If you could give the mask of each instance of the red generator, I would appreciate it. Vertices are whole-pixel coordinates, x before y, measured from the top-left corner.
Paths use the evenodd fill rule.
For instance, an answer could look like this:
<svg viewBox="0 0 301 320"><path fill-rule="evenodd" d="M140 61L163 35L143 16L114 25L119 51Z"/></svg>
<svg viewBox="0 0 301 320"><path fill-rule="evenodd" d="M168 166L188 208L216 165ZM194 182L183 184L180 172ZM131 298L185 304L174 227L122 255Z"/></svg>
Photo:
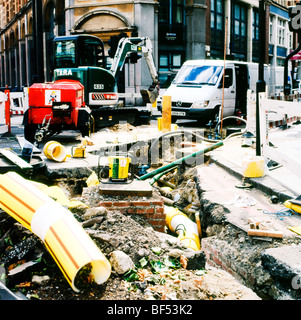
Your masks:
<svg viewBox="0 0 301 320"><path fill-rule="evenodd" d="M75 80L58 80L52 83L37 83L32 85L29 89L29 107L24 116L24 135L26 140L33 142L41 142L46 136L61 132L63 130L79 130L83 136L89 136L93 126L93 117L90 108L86 107L84 101L84 86L79 82Z"/></svg>

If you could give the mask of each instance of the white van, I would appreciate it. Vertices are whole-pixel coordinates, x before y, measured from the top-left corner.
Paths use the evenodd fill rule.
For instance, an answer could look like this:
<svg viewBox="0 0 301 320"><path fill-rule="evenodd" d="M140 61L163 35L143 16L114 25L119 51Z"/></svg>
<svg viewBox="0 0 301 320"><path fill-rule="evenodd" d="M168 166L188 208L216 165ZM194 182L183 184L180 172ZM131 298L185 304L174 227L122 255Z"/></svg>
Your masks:
<svg viewBox="0 0 301 320"><path fill-rule="evenodd" d="M234 61L212 60L189 60L184 63L170 86L163 95L171 96L172 102L172 121L174 122L178 119L194 119L203 122L211 119L214 120L219 117L223 98L223 117L234 115L235 111L240 111L244 116L246 113L247 97L247 90L250 89L256 92L256 83L258 80L258 63L251 63ZM266 65L264 70L266 83L268 86L268 69ZM225 65L224 96L223 93L223 75L224 63ZM161 101L158 101L158 110L162 112L162 106Z"/></svg>

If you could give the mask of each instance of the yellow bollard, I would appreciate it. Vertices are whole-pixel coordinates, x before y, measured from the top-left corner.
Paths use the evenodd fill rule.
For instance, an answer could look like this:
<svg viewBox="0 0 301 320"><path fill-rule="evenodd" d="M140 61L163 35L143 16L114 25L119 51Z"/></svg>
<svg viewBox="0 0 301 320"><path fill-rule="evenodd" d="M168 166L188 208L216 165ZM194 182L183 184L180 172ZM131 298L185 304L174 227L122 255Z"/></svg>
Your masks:
<svg viewBox="0 0 301 320"><path fill-rule="evenodd" d="M260 156L248 156L242 160L242 164L243 176L249 178L260 177L264 176L264 167L265 169L264 157Z"/></svg>
<svg viewBox="0 0 301 320"><path fill-rule="evenodd" d="M162 98L162 131L163 133L170 132L171 130L171 96L164 95Z"/></svg>
<svg viewBox="0 0 301 320"><path fill-rule="evenodd" d="M4 210L20 223L39 237L43 242L64 275L66 279L74 291L79 291L75 285L76 277L82 270L89 269L88 273L97 284L103 283L109 278L111 271L111 265L107 259L74 217L71 212L49 197L29 181L23 178L15 172L9 172L0 176L0 208Z"/></svg>
<svg viewBox="0 0 301 320"><path fill-rule="evenodd" d="M162 131L162 117L158 117L160 118L157 118L158 130L158 131Z"/></svg>

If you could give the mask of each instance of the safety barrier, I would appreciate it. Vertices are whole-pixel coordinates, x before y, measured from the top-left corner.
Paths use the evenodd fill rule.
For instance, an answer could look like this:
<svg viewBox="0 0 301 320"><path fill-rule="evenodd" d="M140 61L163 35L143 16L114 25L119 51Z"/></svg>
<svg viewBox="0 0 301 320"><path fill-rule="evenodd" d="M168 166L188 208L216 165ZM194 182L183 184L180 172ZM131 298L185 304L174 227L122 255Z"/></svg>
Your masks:
<svg viewBox="0 0 301 320"><path fill-rule="evenodd" d="M286 153L285 154L270 146L269 141L269 132L270 124L268 116L271 113L283 115L283 123L284 125L288 123L294 119L298 119L301 115L301 103L296 101L291 101L272 99L268 99L265 93L259 93L260 127L260 132L262 149L262 153L265 157L273 160L285 166L288 170L292 171L301 178L301 165Z"/></svg>
<svg viewBox="0 0 301 320"><path fill-rule="evenodd" d="M289 115L283 111L276 113L275 111L267 112L263 117L262 121L267 124L267 129L270 128L282 126L286 126L287 124L295 122L300 121L300 117L296 115ZM247 95L247 118L248 122L247 126L248 130L247 130L255 135L256 129L256 93L251 90L248 90ZM294 102L295 103L301 101L301 94L294 94L289 95L285 96L283 95L272 96L268 99L271 101L275 100L280 101ZM267 88L265 92L268 92Z"/></svg>
<svg viewBox="0 0 301 320"><path fill-rule="evenodd" d="M14 115L23 115L26 110L27 110L28 106L28 88L23 88L25 89L21 92L10 92L10 106L11 114Z"/></svg>
<svg viewBox="0 0 301 320"><path fill-rule="evenodd" d="M28 107L28 88L24 88L23 92L11 92L7 89L3 92L0 91L0 135L7 132L11 132L11 115L23 115Z"/></svg>
<svg viewBox="0 0 301 320"><path fill-rule="evenodd" d="M9 94L9 90L7 90L3 93L4 92L0 92L0 134L6 133L11 131L10 112Z"/></svg>

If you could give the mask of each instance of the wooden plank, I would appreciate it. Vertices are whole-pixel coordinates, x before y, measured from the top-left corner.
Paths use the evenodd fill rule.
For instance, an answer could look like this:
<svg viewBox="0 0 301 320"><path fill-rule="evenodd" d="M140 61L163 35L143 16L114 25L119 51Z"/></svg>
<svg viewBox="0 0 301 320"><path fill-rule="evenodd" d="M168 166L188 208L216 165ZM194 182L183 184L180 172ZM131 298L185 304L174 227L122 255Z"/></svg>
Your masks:
<svg viewBox="0 0 301 320"><path fill-rule="evenodd" d="M250 229L248 231L248 235L253 236L268 237L279 238L283 238L283 232L270 230L251 229Z"/></svg>
<svg viewBox="0 0 301 320"><path fill-rule="evenodd" d="M0 153L6 158L15 164L22 169L32 169L32 166L24 160L21 158L16 154L8 149L0 149Z"/></svg>

